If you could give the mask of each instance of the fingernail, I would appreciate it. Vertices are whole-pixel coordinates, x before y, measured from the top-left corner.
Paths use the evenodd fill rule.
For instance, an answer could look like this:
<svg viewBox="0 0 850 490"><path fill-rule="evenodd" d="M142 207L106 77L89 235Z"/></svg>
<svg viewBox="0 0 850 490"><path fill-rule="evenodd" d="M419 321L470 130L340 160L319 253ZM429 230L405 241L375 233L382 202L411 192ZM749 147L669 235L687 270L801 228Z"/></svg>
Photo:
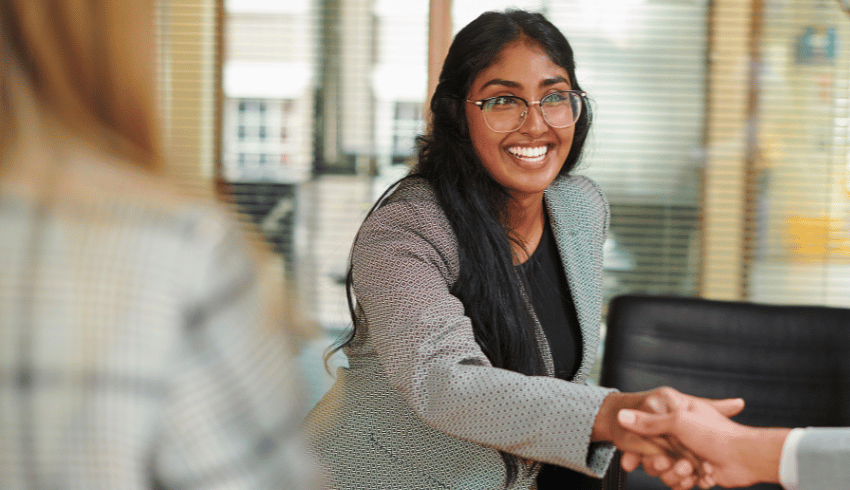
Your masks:
<svg viewBox="0 0 850 490"><path fill-rule="evenodd" d="M621 409L618 414L618 418L621 423L630 425L635 423L636 419L636 415L631 411L626 409Z"/></svg>

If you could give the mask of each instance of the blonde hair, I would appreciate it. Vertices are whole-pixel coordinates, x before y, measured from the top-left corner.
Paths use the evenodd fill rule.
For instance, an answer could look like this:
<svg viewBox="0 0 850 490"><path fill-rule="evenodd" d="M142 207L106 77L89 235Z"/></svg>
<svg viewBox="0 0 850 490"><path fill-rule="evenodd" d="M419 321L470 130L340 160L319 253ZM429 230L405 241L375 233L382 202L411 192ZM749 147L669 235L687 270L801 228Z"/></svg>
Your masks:
<svg viewBox="0 0 850 490"><path fill-rule="evenodd" d="M161 174L163 159L156 108L154 80L154 0L0 0L0 171L7 156L3 152L25 130L31 115L22 113L31 108L16 100L22 95L35 102L43 126L47 126L59 140L69 134L75 141L103 150L153 173ZM300 315L294 288L276 281L274 272L281 269L277 258L253 225L244 220L240 221L254 258L263 273L264 290L268 296L265 306L285 308L286 329L296 337L309 338L317 333L316 324ZM184 198L215 198L210 187L160 175L149 180L157 185L147 185L145 178L132 181L134 190L154 199L158 205L167 205ZM119 188L111 181L111 191L127 195L131 189ZM280 318L282 312L269 310L268 314ZM89 195L85 187L85 198L98 199L100 195ZM84 199L76 192L75 199ZM16 111L16 104L24 108Z"/></svg>
<svg viewBox="0 0 850 490"><path fill-rule="evenodd" d="M160 139L154 98L153 55L145 56L145 51L154 51L154 19L153 0L0 0L0 68L0 147L7 146L22 129L13 109L16 96L12 89L12 70L17 69L32 97L46 115L60 124L61 129L86 142L108 150L150 171L159 170L161 156Z"/></svg>

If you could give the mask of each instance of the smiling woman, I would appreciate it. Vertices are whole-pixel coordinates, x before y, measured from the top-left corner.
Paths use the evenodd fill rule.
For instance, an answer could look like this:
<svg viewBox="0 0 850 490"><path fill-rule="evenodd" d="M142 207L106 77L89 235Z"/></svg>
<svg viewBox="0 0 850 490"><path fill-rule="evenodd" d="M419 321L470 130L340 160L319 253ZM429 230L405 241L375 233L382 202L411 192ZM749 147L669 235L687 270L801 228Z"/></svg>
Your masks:
<svg viewBox="0 0 850 490"><path fill-rule="evenodd" d="M598 348L601 311L602 249L608 225L608 206L597 185L585 177L570 174L579 160L591 118L576 78L572 51L564 35L540 14L518 11L484 13L458 33L449 49L431 105L431 132L420 138L418 165L373 207L355 238L347 281L354 329L342 346L350 364L307 419L308 440L327 472L332 488L594 488L609 468L616 448L653 455L661 450L650 441L620 429L615 417L620 408L649 409L649 395L665 400L666 390L632 394L585 384Z"/></svg>

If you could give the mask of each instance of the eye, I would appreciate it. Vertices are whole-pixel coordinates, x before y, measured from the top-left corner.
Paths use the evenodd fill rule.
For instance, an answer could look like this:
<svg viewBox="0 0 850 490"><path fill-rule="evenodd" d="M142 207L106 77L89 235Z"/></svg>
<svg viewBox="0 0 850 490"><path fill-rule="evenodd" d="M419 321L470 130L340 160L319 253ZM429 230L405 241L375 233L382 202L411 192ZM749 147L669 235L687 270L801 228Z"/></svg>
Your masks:
<svg viewBox="0 0 850 490"><path fill-rule="evenodd" d="M518 99L512 96L499 96L487 100L483 106L484 111L503 111L515 109L520 105Z"/></svg>
<svg viewBox="0 0 850 490"><path fill-rule="evenodd" d="M567 92L555 92L548 95L542 99L542 103L546 105L558 106L570 102L571 93Z"/></svg>

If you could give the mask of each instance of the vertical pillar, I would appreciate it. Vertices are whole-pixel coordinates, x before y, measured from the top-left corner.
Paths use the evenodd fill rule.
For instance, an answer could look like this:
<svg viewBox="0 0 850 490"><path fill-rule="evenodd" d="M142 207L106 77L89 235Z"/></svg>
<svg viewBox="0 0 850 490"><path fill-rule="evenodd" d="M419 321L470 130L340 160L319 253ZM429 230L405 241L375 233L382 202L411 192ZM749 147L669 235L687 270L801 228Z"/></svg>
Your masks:
<svg viewBox="0 0 850 490"><path fill-rule="evenodd" d="M452 0L430 0L429 17L429 39L428 62L428 91L425 112L427 121L431 120L429 106L431 98L438 83L440 71L452 39L452 19L451 12Z"/></svg>
<svg viewBox="0 0 850 490"><path fill-rule="evenodd" d="M162 8L161 23L162 35L160 67L165 70L161 75L164 100L165 137L168 159L166 170L172 177L201 186L211 186L217 171L216 165L218 147L218 100L221 66L219 62L220 0L173 0Z"/></svg>
<svg viewBox="0 0 850 490"><path fill-rule="evenodd" d="M752 89L754 64L758 61L752 57L758 39L753 29L761 0L715 0L711 3L709 53L709 86L706 133L706 163L703 186L702 248L700 295L707 298L735 300L746 298L747 255L750 245L749 206L747 200L753 197L748 195L756 132Z"/></svg>
<svg viewBox="0 0 850 490"><path fill-rule="evenodd" d="M345 0L342 4L342 25L340 50L341 56L341 64L340 68L342 95L340 107L341 137L341 150L345 166L358 174L368 174L373 172L374 146L374 101L372 81L372 72L375 66L376 52L373 0Z"/></svg>

